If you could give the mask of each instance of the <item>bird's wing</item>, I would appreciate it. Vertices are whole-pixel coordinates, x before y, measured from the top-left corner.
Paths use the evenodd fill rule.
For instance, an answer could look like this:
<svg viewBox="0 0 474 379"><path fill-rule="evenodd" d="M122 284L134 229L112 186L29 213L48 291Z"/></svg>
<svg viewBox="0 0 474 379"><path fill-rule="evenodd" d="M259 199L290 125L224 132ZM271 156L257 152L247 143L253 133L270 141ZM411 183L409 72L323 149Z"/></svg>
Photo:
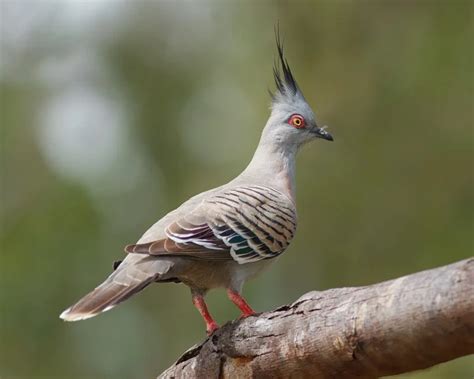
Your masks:
<svg viewBox="0 0 474 379"><path fill-rule="evenodd" d="M220 260L233 259L239 263L247 263L272 258L282 253L288 246L296 231L296 212L293 203L282 193L268 187L252 185L254 186L239 186L216 193L206 199L196 208L188 214L169 224L165 231L166 237L158 240L142 244L129 245L124 250L129 253L139 253L153 255L177 255L210 260Z"/></svg>
<svg viewBox="0 0 474 379"><path fill-rule="evenodd" d="M229 260L233 258L229 255L230 249L213 232L207 223L195 224L188 223L184 218L172 223L166 230L167 237L152 242L125 246L126 253L135 253L152 255L157 256L164 256L168 255L175 256L184 256L193 257L199 259L222 260Z"/></svg>

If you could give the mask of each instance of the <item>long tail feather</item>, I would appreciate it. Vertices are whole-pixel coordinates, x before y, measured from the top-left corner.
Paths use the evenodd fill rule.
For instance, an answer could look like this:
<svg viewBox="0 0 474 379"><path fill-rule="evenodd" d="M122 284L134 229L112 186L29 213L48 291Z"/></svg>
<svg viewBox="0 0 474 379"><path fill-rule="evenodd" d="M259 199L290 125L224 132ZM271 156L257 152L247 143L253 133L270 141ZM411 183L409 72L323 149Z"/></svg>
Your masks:
<svg viewBox="0 0 474 379"><path fill-rule="evenodd" d="M95 316L111 309L134 294L140 291L153 281L151 280L131 285L122 285L115 282L106 281L101 285L85 296L75 304L63 312L60 316L60 318L66 321L77 321L87 319Z"/></svg>
<svg viewBox="0 0 474 379"><path fill-rule="evenodd" d="M163 259L150 259L149 257L137 256L134 257L129 255L105 281L100 285L73 305L60 314L60 318L66 321L77 321L87 319L109 310L143 289L151 283L161 278L166 279L165 275L173 264L171 262Z"/></svg>

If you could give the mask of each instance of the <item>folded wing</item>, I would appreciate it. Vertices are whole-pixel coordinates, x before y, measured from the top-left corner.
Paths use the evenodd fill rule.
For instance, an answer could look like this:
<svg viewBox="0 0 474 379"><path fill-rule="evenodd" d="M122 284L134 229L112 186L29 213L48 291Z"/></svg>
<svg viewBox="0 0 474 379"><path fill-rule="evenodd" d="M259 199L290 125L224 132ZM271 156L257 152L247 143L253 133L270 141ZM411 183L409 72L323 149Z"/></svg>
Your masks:
<svg viewBox="0 0 474 379"><path fill-rule="evenodd" d="M247 263L276 257L286 249L294 235L296 228L296 214L294 206L290 200L280 192L270 188L261 186L241 186L218 193L205 200L195 209L187 215L169 225L166 230L166 238L144 244L129 245L124 249L128 253L137 253L153 255L178 255L198 259L221 260L228 260L233 259L239 263Z"/></svg>

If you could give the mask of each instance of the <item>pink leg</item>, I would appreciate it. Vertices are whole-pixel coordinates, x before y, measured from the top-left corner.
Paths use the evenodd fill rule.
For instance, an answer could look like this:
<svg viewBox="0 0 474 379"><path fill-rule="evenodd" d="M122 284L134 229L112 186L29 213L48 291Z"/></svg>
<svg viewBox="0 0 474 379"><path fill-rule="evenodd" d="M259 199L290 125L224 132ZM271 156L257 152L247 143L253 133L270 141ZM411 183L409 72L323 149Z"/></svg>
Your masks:
<svg viewBox="0 0 474 379"><path fill-rule="evenodd" d="M210 314L207 308L207 306L202 295L193 295L192 298L193 303L200 313L202 317L203 317L206 324L206 330L208 335L211 335L214 331L218 329L218 326Z"/></svg>
<svg viewBox="0 0 474 379"><path fill-rule="evenodd" d="M242 313L241 317L244 318L255 314L255 312L247 303L241 295L237 292L233 290L229 289L227 289L227 293L229 298L242 312Z"/></svg>

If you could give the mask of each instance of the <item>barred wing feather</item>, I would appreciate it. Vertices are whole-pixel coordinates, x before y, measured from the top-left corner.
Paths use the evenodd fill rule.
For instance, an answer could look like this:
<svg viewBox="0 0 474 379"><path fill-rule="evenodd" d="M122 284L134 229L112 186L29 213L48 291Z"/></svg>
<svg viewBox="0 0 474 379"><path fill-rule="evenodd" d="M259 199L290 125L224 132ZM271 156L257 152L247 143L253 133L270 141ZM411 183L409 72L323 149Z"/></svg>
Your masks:
<svg viewBox="0 0 474 379"><path fill-rule="evenodd" d="M240 186L216 194L203 201L195 210L185 217L170 224L166 230L167 238L146 244L133 245L127 246L126 251L130 253L143 253L153 255L182 255L196 258L209 259L233 259L239 263L247 263L276 257L286 249L294 235L296 228L296 213L294 205L287 196L276 190L262 186Z"/></svg>

